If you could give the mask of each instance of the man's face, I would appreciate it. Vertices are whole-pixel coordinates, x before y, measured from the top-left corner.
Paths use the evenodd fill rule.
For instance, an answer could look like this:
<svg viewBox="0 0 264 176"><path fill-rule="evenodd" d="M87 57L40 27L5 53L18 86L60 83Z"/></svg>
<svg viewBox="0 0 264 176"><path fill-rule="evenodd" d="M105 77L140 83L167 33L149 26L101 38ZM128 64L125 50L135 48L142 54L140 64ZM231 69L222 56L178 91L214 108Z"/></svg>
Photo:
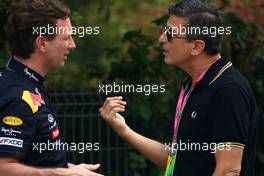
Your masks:
<svg viewBox="0 0 264 176"><path fill-rule="evenodd" d="M60 67L64 66L65 62L66 61L71 49L73 49L76 47L72 37L72 28L71 23L69 18L65 18L67 19L59 19L57 20L57 24L58 32L53 40L46 40L45 44L46 46L46 51L45 55L46 63L45 61L47 69L53 68Z"/></svg>
<svg viewBox="0 0 264 176"><path fill-rule="evenodd" d="M177 34L173 35L176 36L169 41L167 37L166 32L164 32L160 35L159 40L159 42L161 45L165 59L165 63L169 65L173 65L180 66L184 64L189 61L191 54L190 56L191 47L193 47L192 43L187 41L186 38L186 34ZM175 28L177 28L179 32L180 30L180 25L185 27L186 23L186 19L184 18L174 16L170 16L170 17L167 22L167 28L172 27L174 27L174 30L176 34L177 31Z"/></svg>

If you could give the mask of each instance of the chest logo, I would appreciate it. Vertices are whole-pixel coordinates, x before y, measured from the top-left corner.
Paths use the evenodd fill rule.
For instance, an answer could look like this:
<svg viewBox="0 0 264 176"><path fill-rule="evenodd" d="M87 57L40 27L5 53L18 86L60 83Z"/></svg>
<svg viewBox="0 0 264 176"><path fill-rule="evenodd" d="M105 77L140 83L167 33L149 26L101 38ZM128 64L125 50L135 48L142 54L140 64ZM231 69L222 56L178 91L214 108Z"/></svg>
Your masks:
<svg viewBox="0 0 264 176"><path fill-rule="evenodd" d="M21 134L21 131L14 130L13 128L7 129L9 128L2 127L1 130L2 133L4 133L4 135L11 136L16 136L16 134Z"/></svg>
<svg viewBox="0 0 264 176"><path fill-rule="evenodd" d="M3 123L11 126L21 126L23 124L23 120L17 117L13 116L7 116L3 118Z"/></svg>
<svg viewBox="0 0 264 176"><path fill-rule="evenodd" d="M194 111L191 113L191 117L192 119L196 118L197 114L197 113L198 112Z"/></svg>
<svg viewBox="0 0 264 176"><path fill-rule="evenodd" d="M26 68L25 67L24 72L28 77L33 79L38 82L39 81L35 76L34 74L30 72L28 68Z"/></svg>
<svg viewBox="0 0 264 176"><path fill-rule="evenodd" d="M43 99L42 98L41 94L39 93L37 88L35 89L36 93L33 93L27 90L24 90L22 95L22 99L29 105L33 113L36 113L37 112L39 107L44 104L45 106L45 103Z"/></svg>
<svg viewBox="0 0 264 176"><path fill-rule="evenodd" d="M52 139L56 139L59 135L59 129L57 127L56 129L52 131Z"/></svg>
<svg viewBox="0 0 264 176"><path fill-rule="evenodd" d="M54 116L53 118L52 114L48 114L48 121L51 123L55 122L54 121Z"/></svg>

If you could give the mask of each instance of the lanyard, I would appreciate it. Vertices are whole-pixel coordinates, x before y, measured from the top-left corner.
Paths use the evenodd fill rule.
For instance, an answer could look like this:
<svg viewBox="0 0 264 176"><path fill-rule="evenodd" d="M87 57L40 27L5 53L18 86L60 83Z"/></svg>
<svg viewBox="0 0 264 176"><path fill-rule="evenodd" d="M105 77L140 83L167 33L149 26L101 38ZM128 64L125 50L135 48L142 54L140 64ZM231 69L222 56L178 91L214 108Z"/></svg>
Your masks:
<svg viewBox="0 0 264 176"><path fill-rule="evenodd" d="M205 70L202 74L197 77L194 82L191 86L191 87L187 93L186 92L188 89L189 85L191 81L192 80L189 80L185 88L182 86L179 96L176 108L174 119L174 127L173 140L172 142L176 142L174 140L177 136L177 133L181 117L182 114L186 104L192 92L197 84L203 77L207 70Z"/></svg>
<svg viewBox="0 0 264 176"><path fill-rule="evenodd" d="M191 80L189 80L186 86L187 87L182 86L178 100L175 113L174 122L174 131L173 136L171 150L173 150L168 153L170 153L168 157L166 170L165 172L165 176L173 176L175 164L176 162L177 152L177 148L175 151L174 148L174 144L177 143L177 134L181 118L183 112L186 104L192 92L199 81L202 80L203 77L210 67L207 69L195 79L189 90L190 91L187 91ZM220 59L222 57L220 57L216 59L216 61Z"/></svg>
<svg viewBox="0 0 264 176"><path fill-rule="evenodd" d="M177 150L174 151L174 147L173 149L174 143L178 142L177 141L177 133L179 126L182 114L184 110L186 104L192 92L197 84L203 77L207 71L208 69L196 78L193 84L191 84L191 88L188 90L189 85L191 81L192 80L189 80L186 86L182 86L179 96L176 108L174 120L174 130L171 149L171 155L168 156L167 165L165 173L165 176L173 176L174 169L176 161L177 154Z"/></svg>

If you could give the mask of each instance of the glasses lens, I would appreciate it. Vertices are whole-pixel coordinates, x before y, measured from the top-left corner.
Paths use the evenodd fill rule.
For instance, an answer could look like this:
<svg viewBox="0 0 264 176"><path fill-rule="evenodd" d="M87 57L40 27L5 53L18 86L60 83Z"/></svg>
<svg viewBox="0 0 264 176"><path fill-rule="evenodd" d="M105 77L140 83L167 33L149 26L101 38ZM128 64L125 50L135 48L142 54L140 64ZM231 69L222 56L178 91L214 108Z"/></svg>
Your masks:
<svg viewBox="0 0 264 176"><path fill-rule="evenodd" d="M165 33L168 41L171 42L173 38L183 39L187 39L186 38L185 36L179 36L175 35L178 34L174 32L176 31L173 31L173 27L166 26L165 29Z"/></svg>
<svg viewBox="0 0 264 176"><path fill-rule="evenodd" d="M172 28L168 26L165 27L165 31L167 38L167 40L170 42L171 41L173 37L172 36Z"/></svg>

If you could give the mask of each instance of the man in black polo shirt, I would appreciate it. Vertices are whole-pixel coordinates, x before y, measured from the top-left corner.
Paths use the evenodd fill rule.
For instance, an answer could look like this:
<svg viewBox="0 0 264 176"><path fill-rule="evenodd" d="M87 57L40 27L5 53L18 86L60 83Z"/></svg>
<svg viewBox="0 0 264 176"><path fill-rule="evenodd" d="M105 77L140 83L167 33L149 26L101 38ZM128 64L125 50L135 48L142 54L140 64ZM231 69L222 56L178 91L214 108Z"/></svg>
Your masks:
<svg viewBox="0 0 264 176"><path fill-rule="evenodd" d="M61 137L61 133L56 114L52 107L48 93L43 85L44 77L50 69L63 66L71 49L76 47L71 35L71 23L69 18L70 12L69 8L60 0L22 0L12 11L9 17L7 34L12 56L7 64L6 68L0 73L0 119L0 175L9 176L29 176L27 175L40 176L73 176L77 175L84 176L97 176L101 175L91 171L97 169L100 165L92 165L82 164L78 165L68 164L64 150L60 150L59 145L62 144ZM47 33L48 27L57 27L65 30L61 31L52 30Z"/></svg>
<svg viewBox="0 0 264 176"><path fill-rule="evenodd" d="M229 57L220 55L220 51L222 40L222 34L191 32L187 30L181 30L181 26L188 27L194 27L202 29L216 29L222 28L223 24L221 15L217 9L203 1L195 0L186 0L174 5L169 8L169 18L164 32L159 39L165 58L165 63L169 65L174 65L186 71L189 75L183 83L176 107L174 122L174 129L172 137L172 146L164 145L143 136L135 132L127 126L124 119L118 112L125 111L126 102L122 100L122 97L113 97L107 98L100 110L101 115L116 132L120 136L131 144L141 153L153 162L165 170L165 176L234 176L238 175L245 176L254 176L255 159L256 149L256 107L253 93L247 80L233 67Z"/></svg>

